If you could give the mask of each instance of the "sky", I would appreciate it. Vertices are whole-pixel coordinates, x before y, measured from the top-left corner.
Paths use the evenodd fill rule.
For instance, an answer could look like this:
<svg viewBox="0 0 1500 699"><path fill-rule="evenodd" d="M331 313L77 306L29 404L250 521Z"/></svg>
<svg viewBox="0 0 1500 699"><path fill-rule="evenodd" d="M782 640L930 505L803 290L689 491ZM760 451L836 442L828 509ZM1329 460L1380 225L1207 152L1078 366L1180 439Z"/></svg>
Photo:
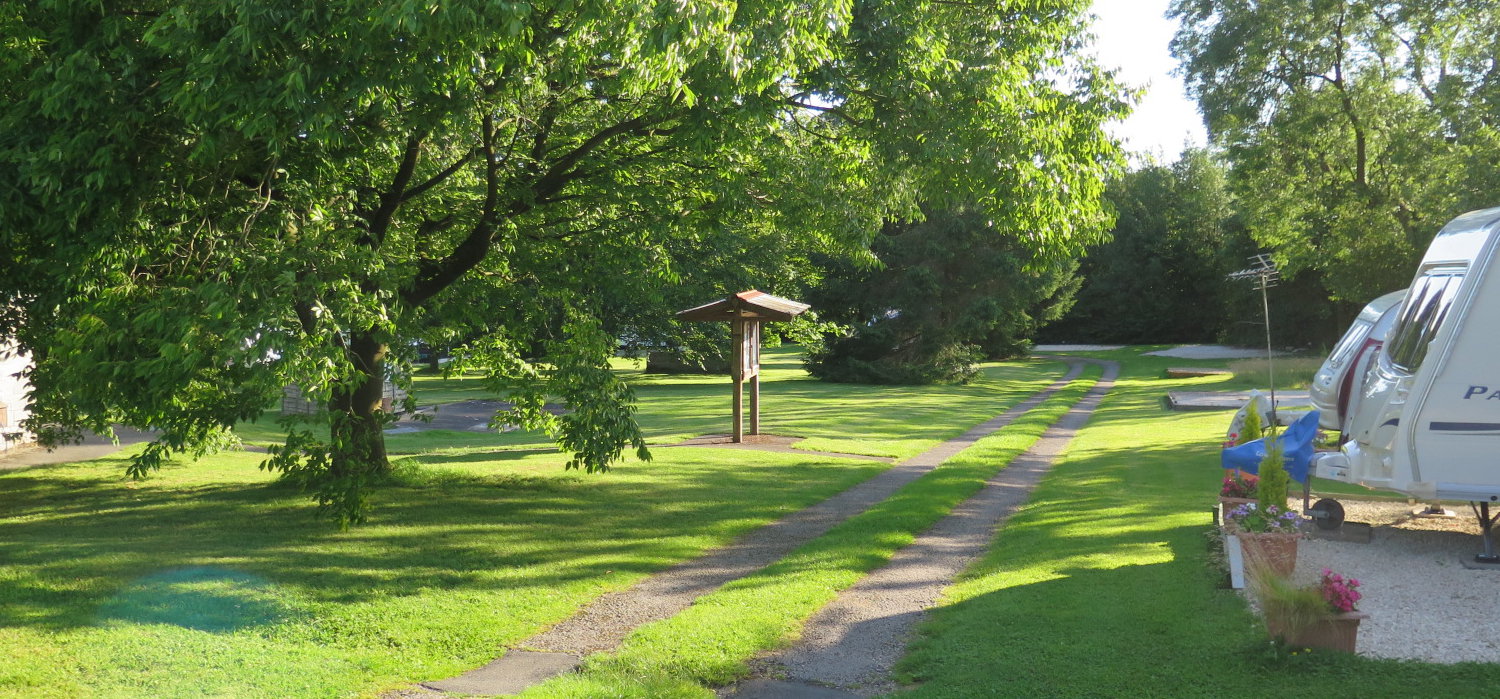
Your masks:
<svg viewBox="0 0 1500 699"><path fill-rule="evenodd" d="M1094 26L1096 52L1103 66L1118 69L1118 78L1128 86L1145 88L1146 92L1130 117L1122 123L1113 124L1109 131L1122 141L1128 151L1153 155L1158 163L1175 163L1186 142L1200 147L1206 143L1206 134L1195 103L1186 96L1181 78L1172 74L1177 62L1170 54L1169 43L1176 29L1176 22L1163 17L1170 0L1094 0L1093 13L1098 17Z"/></svg>

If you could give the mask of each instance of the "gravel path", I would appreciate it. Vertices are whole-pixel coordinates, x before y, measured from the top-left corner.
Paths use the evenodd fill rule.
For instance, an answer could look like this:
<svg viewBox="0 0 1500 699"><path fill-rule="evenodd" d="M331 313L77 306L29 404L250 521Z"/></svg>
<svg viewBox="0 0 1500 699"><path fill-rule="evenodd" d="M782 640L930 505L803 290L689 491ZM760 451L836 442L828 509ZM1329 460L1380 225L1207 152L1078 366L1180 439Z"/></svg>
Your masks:
<svg viewBox="0 0 1500 699"><path fill-rule="evenodd" d="M90 434L77 444L59 446L51 449L31 446L18 448L12 453L0 458L0 470L10 470L95 459L115 453L127 446L151 440L155 434L121 426L114 426L116 442L112 438Z"/></svg>
<svg viewBox="0 0 1500 699"><path fill-rule="evenodd" d="M838 696L826 690L831 687L847 691L846 696L868 696L893 691L898 688L889 678L890 670L903 653L915 625L963 569L986 551L998 526L1029 498L1030 492L1083 425L1112 386L1119 369L1115 362L1095 362L1106 366L1101 378L1034 446L990 479L985 487L892 557L891 561L845 591L808 621L797 644L758 662L757 675L779 679L747 682L733 695L745 699L771 699L794 696Z"/></svg>
<svg viewBox="0 0 1500 699"><path fill-rule="evenodd" d="M1472 570L1461 564L1483 549L1476 519L1466 505L1449 505L1458 517L1450 518L1412 517L1411 512L1421 506L1404 502L1342 500L1348 521L1373 524L1371 541L1367 544L1305 539L1299 544L1296 578L1305 583L1315 583L1324 567L1361 580L1360 609L1371 615L1359 625L1357 652L1363 655L1441 663L1468 661L1500 663L1500 570Z"/></svg>
<svg viewBox="0 0 1500 699"><path fill-rule="evenodd" d="M657 573L627 589L602 596L565 621L516 645L527 653L510 652L486 666L452 679L423 683L428 688L457 693L476 694L512 693L550 676L538 671L539 664L554 676L575 667L585 654L613 649L637 626L675 615L700 596L773 563L797 547L881 501L988 434L994 432L1056 393L1081 373L1084 359L1060 358L1071 365L1067 374L1006 412L830 498L745 535L729 545Z"/></svg>
<svg viewBox="0 0 1500 699"><path fill-rule="evenodd" d="M1220 345L1180 345L1164 350L1160 350L1143 353L1147 356L1159 356L1194 359L1227 359L1262 358L1266 356L1266 350L1262 348L1245 348ZM1286 352L1276 351L1274 356L1285 356Z"/></svg>

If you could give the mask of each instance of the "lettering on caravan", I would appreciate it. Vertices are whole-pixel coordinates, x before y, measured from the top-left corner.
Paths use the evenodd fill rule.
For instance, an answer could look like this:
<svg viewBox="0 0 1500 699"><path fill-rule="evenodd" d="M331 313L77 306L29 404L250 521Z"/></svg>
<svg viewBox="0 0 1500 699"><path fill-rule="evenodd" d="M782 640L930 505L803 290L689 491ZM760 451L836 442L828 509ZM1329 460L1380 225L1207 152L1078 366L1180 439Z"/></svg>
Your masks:
<svg viewBox="0 0 1500 699"><path fill-rule="evenodd" d="M1467 400L1482 396L1484 400L1500 400L1500 389L1492 392L1488 386L1474 385L1470 385L1463 398Z"/></svg>

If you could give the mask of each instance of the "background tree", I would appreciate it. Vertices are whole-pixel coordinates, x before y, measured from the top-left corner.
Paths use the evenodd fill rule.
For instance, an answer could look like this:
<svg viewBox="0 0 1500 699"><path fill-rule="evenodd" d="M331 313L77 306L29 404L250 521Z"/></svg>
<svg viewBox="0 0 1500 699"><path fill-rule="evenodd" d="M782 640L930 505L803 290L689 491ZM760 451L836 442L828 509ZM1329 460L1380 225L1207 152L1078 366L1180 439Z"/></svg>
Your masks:
<svg viewBox="0 0 1500 699"><path fill-rule="evenodd" d="M35 356L33 428L50 443L120 423L161 431L130 467L139 476L175 453L222 445L235 421L256 417L288 382L329 401L330 430L295 429L266 465L304 479L343 524L363 517L366 487L386 473L379 393L410 336L476 337L460 355L517 403L507 420L552 431L577 468L604 469L629 445L645 456L629 393L608 369L620 299L665 299L653 290L701 278L746 251L779 244L816 250L857 247L882 220L916 217L915 201L973 201L1007 231L1054 219L1031 243L1040 256L1068 255L1097 229L1099 183L1115 154L1098 125L1119 112L1120 91L1088 63L1060 64L1079 36L1082 2L959 4L923 0L723 3L588 2L552 5L454 0L440 4L360 0L221 2L144 0L128 8L54 0L0 0L0 96L0 247L14 265L0 282L4 328ZM548 394L574 409L560 418L540 410Z"/></svg>
<svg viewBox="0 0 1500 699"><path fill-rule="evenodd" d="M1496 139L1494 52L1500 39L1500 6L1493 2L1355 0L1350 2L1176 0L1171 13L1183 22L1172 48L1182 61L1190 92L1198 98L1212 137L1231 161L1240 210L1255 242L1273 249L1290 278L1314 271L1330 298L1354 308L1380 294L1406 286L1421 252L1442 224L1461 211L1494 205Z"/></svg>
<svg viewBox="0 0 1500 699"><path fill-rule="evenodd" d="M1037 326L1065 312L1078 285L1076 261L1040 258L1019 233L996 230L979 210L927 211L924 222L912 224L887 224L871 246L876 263L833 270L812 298L825 317L847 325L851 331L830 338L809 352L807 368L815 377L833 381L873 383L924 383L968 380L974 373L973 363L985 356L1012 356L1025 351Z"/></svg>
<svg viewBox="0 0 1500 699"><path fill-rule="evenodd" d="M1116 343L1213 342L1228 328L1229 287L1224 282L1225 273L1244 264L1238 254L1249 241L1235 219L1224 166L1202 149L1188 149L1175 164L1141 166L1111 182L1106 196L1118 215L1108 241L1089 250L1079 274L1085 279L1070 313L1042 332L1045 337L1058 341Z"/></svg>

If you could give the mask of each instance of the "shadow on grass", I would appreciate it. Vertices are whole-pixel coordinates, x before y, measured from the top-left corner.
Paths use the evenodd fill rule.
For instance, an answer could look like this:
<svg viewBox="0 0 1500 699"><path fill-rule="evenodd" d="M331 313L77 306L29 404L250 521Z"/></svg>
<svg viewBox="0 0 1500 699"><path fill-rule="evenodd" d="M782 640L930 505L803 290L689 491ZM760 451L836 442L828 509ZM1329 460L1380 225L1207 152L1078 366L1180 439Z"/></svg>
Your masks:
<svg viewBox="0 0 1500 699"><path fill-rule="evenodd" d="M77 627L105 618L178 623L195 628L230 628L280 617L281 612L246 599L232 576L271 581L302 601L339 603L418 594L425 588L484 590L533 588L543 592L573 582L652 572L700 551L704 534L731 535L753 528L881 470L881 465L832 466L811 459L759 457L752 463L681 458L660 467L626 467L606 476L439 473L418 485L377 489L372 522L344 533L333 530L297 489L261 484L128 487L112 478L85 476L58 478L13 473L0 488L0 626ZM157 579L171 570L206 570L205 565L229 578L191 582ZM224 604L241 604L242 617L226 616ZM123 581L147 580L137 593ZM159 606L148 602L155 593L163 596Z"/></svg>
<svg viewBox="0 0 1500 699"><path fill-rule="evenodd" d="M98 616L102 622L120 621L142 624L167 624L208 632L227 632L277 623L295 614L271 583L262 578L215 567L190 567L171 570L147 576L124 587L120 592L100 606Z"/></svg>
<svg viewBox="0 0 1500 699"><path fill-rule="evenodd" d="M950 591L952 603L935 610L898 672L918 685L900 694L925 697L1016 696L1256 696L1271 692L1299 696L1414 696L1434 692L1460 696L1500 682L1500 665L1430 665L1323 653L1290 655L1272 646L1238 594L1219 587L1219 573L1208 562L1209 509L1217 489L1219 420L1199 413L1169 413L1158 408L1159 393L1180 383L1141 379L1160 367L1137 362L1061 462L1038 487L1031 504L1001 530L991 551Z"/></svg>

